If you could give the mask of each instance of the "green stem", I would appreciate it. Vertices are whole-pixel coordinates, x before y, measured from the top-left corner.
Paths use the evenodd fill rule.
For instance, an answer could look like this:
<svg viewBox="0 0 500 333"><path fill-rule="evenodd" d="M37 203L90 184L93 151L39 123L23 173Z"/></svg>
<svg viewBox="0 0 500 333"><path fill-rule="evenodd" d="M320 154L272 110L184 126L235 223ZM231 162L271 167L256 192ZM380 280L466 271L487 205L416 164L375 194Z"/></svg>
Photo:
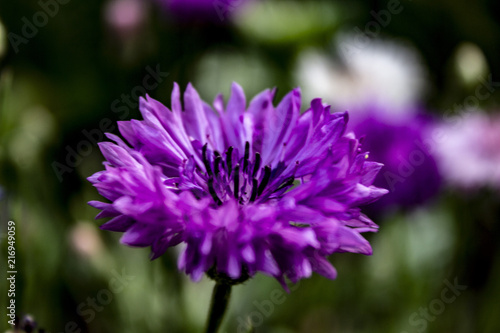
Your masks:
<svg viewBox="0 0 500 333"><path fill-rule="evenodd" d="M222 321L229 302L231 291L231 285L219 282L217 281L213 291L211 303L209 316L207 321L207 325L205 333L217 333Z"/></svg>

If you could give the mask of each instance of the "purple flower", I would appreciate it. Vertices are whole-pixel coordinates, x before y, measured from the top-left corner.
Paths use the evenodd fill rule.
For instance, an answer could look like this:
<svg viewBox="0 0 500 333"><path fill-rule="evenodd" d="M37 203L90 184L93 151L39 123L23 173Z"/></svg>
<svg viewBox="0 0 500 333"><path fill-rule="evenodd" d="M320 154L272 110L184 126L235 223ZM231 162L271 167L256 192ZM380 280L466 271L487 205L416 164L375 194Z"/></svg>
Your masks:
<svg viewBox="0 0 500 333"><path fill-rule="evenodd" d="M469 110L463 117L447 118L448 123L439 124L437 131L442 135L434 140L437 159L442 173L450 184L462 189L471 190L486 187L493 189L500 189L500 113L490 114L476 110Z"/></svg>
<svg viewBox="0 0 500 333"><path fill-rule="evenodd" d="M425 203L436 195L441 186L441 179L435 159L428 150L426 144L433 122L421 112L412 112L402 121L389 121L385 115L388 111L381 112L378 108L368 107L352 121L352 128L358 135L366 137L365 149L369 150L371 157L384 164L384 171L377 176L374 182L376 186L388 188L390 193L379 201L370 206L370 210L380 212L397 208L411 208Z"/></svg>
<svg viewBox="0 0 500 333"><path fill-rule="evenodd" d="M112 217L100 228L124 233L121 242L130 246L151 247L153 259L159 257L170 247L183 243L184 247L177 266L197 282L205 272L234 280L245 279L259 271L276 278L286 287L284 277L294 282L311 275L313 270L333 280L337 272L325 257L335 252L372 253L370 245L359 233L377 230L378 226L360 212L359 206L372 202L388 191L371 185L382 165L369 160L353 134L345 132L348 118L347 113L334 113L318 99L313 100L309 109L301 115L300 89L296 89L286 95L277 107L273 107L274 90L265 90L254 98L247 107L243 89L235 83L226 106L221 95L216 97L212 107L202 101L194 88L188 85L181 105L179 86L175 84L172 94L171 110L148 96L139 103L144 120L119 121L119 130L129 145L111 133L106 136L115 142L99 143L106 161L104 171L98 172L88 179L110 203L93 201L89 204L101 210L96 218Z"/></svg>
<svg viewBox="0 0 500 333"><path fill-rule="evenodd" d="M243 7L244 3L250 0L156 0L163 4L169 12L173 14L175 18L183 20L192 21L192 20L205 21L221 22L225 20L230 16Z"/></svg>
<svg viewBox="0 0 500 333"><path fill-rule="evenodd" d="M111 29L119 36L123 38L130 38L131 35L135 35L141 28L144 24L147 18L146 19L147 10L146 5L143 1L137 0L113 0L107 3L104 14L106 22Z"/></svg>

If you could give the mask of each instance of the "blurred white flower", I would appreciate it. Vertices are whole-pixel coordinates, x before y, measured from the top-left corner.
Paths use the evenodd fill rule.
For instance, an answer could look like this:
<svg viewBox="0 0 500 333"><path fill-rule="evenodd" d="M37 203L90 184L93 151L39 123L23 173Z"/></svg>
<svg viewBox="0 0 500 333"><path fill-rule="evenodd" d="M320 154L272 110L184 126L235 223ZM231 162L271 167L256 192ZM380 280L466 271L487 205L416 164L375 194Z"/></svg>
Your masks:
<svg viewBox="0 0 500 333"><path fill-rule="evenodd" d="M422 97L426 83L426 73L419 56L412 48L389 41L373 40L367 40L362 43L353 36L345 36L338 39L336 44L338 59L317 50L306 50L299 55L296 71L296 81L303 89L306 100L318 96L325 96L325 101L338 110L348 109L354 116L368 105L377 107L382 117L389 121L398 121L415 112L415 106Z"/></svg>
<svg viewBox="0 0 500 333"><path fill-rule="evenodd" d="M452 184L461 187L469 189L485 186L500 189L500 114L490 115L477 111L470 111L457 122L441 125L441 140L436 142L435 153L442 175Z"/></svg>

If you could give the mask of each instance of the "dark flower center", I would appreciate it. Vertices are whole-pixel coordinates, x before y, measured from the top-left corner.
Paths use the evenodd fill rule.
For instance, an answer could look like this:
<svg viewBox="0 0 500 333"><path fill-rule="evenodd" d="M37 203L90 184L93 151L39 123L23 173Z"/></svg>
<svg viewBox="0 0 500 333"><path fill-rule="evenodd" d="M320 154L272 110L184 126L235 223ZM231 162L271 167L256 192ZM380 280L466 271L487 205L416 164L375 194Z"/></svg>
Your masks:
<svg viewBox="0 0 500 333"><path fill-rule="evenodd" d="M205 173L200 169L201 176L204 178L208 192L211 196L216 204L220 205L231 198L237 199L240 204L245 204L257 201L266 201L277 197L281 194L285 192L294 184L295 176L284 177L280 177L281 173L286 169L286 165L281 162L273 170L270 165L262 165L262 158L260 153L256 152L252 159L250 152L251 148L249 142L246 142L244 153L240 158L238 150L230 146L223 155L216 151L208 151L208 144L205 144L202 149L202 159L205 169Z"/></svg>

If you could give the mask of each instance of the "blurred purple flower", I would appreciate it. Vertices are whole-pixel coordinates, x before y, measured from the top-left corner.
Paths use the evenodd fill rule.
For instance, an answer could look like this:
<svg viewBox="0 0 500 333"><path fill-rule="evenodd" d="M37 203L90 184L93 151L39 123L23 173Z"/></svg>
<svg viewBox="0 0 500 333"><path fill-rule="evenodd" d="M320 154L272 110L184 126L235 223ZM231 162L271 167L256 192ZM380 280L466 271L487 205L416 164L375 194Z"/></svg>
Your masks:
<svg viewBox="0 0 500 333"><path fill-rule="evenodd" d="M106 4L104 12L105 21L112 30L121 38L125 39L137 34L147 19L147 6L142 0L112 0Z"/></svg>
<svg viewBox="0 0 500 333"><path fill-rule="evenodd" d="M467 189L473 189L485 186L495 189L500 189L500 114L490 115L474 110L462 117L457 117L452 123L439 125L439 130L442 135L440 140L436 141L435 149L440 168L442 173L450 184Z"/></svg>
<svg viewBox="0 0 500 333"><path fill-rule="evenodd" d="M363 147L369 152L372 158L384 164L384 170L376 178L374 182L375 186L388 188L390 193L376 203L369 208L379 212L400 208L411 208L425 203L436 195L441 185L441 179L436 162L425 144L429 132L433 124L431 118L420 112L409 112L404 122L391 122L386 119L386 111L380 113L377 108L371 108L367 107L365 111L361 112L361 116L353 117L351 124L353 130L360 136L365 136L366 142Z"/></svg>
<svg viewBox="0 0 500 333"><path fill-rule="evenodd" d="M298 58L296 73L297 81L304 87L306 95L310 96L315 92L319 92L333 108L350 110L350 128L359 136L366 136L366 143L363 147L368 151L373 159L384 164L384 169L377 177L374 184L388 189L391 193L367 208L374 212L380 213L399 208L409 208L422 204L435 195L440 187L440 178L434 158L429 153L422 143L427 138L429 127L433 123L431 119L425 119L417 105L429 85L426 81L426 70L418 53L411 46L382 39L367 40L362 43L358 36L340 34L336 42L338 57L335 61L332 56L316 50L302 51Z"/></svg>
<svg viewBox="0 0 500 333"><path fill-rule="evenodd" d="M177 20L188 21L209 21L221 23L231 16L237 11L241 9L245 3L250 0L158 0Z"/></svg>
<svg viewBox="0 0 500 333"><path fill-rule="evenodd" d="M318 99L313 100L309 109L300 115L301 98L299 89L295 89L284 97L277 107L272 106L275 90L265 90L254 98L247 107L244 92L239 85L233 84L230 98L225 106L221 94L216 97L212 107L202 101L194 88L188 85L181 105L179 86L175 84L172 94L171 110L148 96L140 101L140 109L144 119L118 122L120 131L131 147L114 134L106 135L116 143L106 142L99 144L106 161L105 169L88 178L110 203L91 201L91 205L103 211L95 218L113 217L100 228L124 233L121 242L129 246L152 247L152 259L160 256L170 247L184 242L185 247L179 259L179 268L198 281L204 273L210 271L234 280L247 278L260 271L276 278L285 286L285 276L295 282L316 272L334 280L337 272L325 257L335 252L372 253L370 245L359 233L377 230L378 226L360 212L359 206L372 202L388 191L371 185L382 165L369 160L352 133L345 134L348 113L334 113Z"/></svg>

